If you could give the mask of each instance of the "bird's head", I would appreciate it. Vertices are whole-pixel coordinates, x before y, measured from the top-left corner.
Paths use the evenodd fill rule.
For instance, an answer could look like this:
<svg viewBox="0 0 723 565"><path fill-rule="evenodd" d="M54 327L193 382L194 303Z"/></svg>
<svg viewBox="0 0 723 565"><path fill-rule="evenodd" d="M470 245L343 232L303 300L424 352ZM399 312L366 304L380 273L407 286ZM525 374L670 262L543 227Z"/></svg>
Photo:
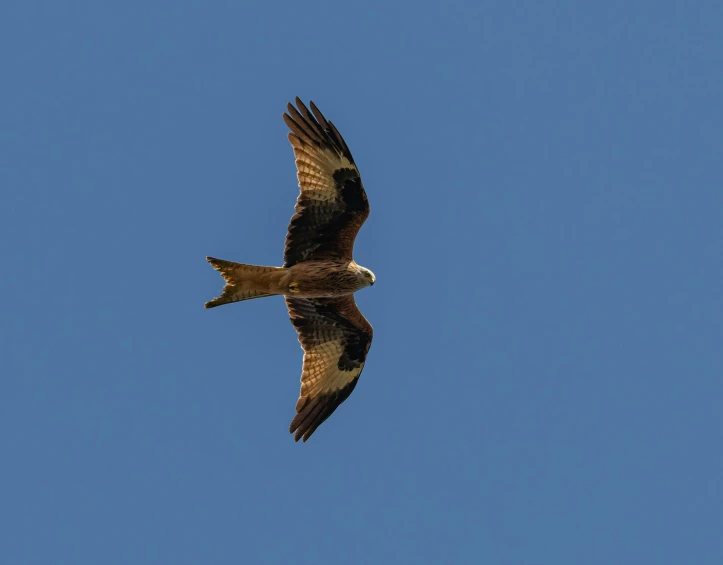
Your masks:
<svg viewBox="0 0 723 565"><path fill-rule="evenodd" d="M376 280L374 274L370 270L363 267L357 265L357 277L360 284L360 288L364 288L368 286L372 286Z"/></svg>

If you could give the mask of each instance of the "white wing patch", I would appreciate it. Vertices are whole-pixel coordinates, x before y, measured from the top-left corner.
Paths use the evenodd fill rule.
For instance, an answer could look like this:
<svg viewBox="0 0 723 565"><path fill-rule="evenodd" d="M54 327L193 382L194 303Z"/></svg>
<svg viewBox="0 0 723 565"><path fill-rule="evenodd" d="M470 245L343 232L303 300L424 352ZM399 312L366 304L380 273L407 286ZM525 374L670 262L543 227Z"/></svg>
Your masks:
<svg viewBox="0 0 723 565"><path fill-rule="evenodd" d="M317 148L303 144L292 132L289 136L296 160L297 174L300 190L309 198L322 201L335 201L338 197L335 182L333 178L334 172L342 168L358 169L345 156L329 149L321 151Z"/></svg>
<svg viewBox="0 0 723 565"><path fill-rule="evenodd" d="M343 371L338 368L338 362L343 353L343 349L340 340L335 340L320 344L305 352L301 380L301 396L305 397L334 392L343 388L353 381L362 372L363 364L357 369L350 371Z"/></svg>

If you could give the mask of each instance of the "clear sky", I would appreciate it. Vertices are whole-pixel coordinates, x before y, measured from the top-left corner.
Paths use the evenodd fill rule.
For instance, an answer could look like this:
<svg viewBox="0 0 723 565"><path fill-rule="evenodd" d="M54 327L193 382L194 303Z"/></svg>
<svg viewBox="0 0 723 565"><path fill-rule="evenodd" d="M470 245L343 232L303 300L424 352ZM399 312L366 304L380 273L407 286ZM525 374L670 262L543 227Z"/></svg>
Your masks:
<svg viewBox="0 0 723 565"><path fill-rule="evenodd" d="M0 238L2 313L0 320L0 561L3 565L288 564L723 564L723 5L720 1L492 2L46 2L9 0L0 7ZM357 241L355 259L375 272L378 283L356 297L376 332L364 374L351 398L302 446L287 433L298 393L302 353L281 298L265 299L205 311L202 304L219 293L223 282L204 256L278 266L298 187L282 111L296 95L315 102L342 131L361 170L373 211Z"/></svg>

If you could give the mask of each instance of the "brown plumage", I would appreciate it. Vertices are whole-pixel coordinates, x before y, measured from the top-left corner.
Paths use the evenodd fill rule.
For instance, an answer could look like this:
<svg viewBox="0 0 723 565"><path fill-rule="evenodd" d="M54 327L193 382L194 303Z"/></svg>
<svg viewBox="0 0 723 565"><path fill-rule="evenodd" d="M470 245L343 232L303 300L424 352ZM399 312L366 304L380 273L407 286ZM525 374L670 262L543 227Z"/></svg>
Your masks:
<svg viewBox="0 0 723 565"><path fill-rule="evenodd" d="M363 369L373 334L372 328L356 306L353 293L375 282L373 273L355 263L352 256L354 240L369 213L369 205L359 173L348 147L335 126L325 118L312 102L310 112L298 97L295 107L289 104L284 119L291 131L288 136L295 154L300 192L286 238L283 267L266 267L229 262L208 257L210 264L223 275L226 285L221 296L206 303L207 308L271 295L284 295L292 323L297 331L304 353L300 394L289 430L305 442L314 432L352 392Z"/></svg>

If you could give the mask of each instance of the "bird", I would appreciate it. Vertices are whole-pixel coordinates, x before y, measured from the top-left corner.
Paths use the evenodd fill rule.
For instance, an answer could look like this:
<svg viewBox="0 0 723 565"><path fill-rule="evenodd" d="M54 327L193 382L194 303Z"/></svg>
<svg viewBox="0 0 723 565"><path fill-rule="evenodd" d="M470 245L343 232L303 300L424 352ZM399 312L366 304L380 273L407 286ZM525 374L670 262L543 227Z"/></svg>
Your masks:
<svg viewBox="0 0 723 565"><path fill-rule="evenodd" d="M206 303L205 308L276 295L284 296L292 325L296 329L303 352L300 394L296 404L296 413L289 427L295 441L306 441L352 393L363 370L373 337L373 329L356 305L353 293L376 283L372 271L357 264L352 257L356 235L369 215L369 204L358 168L346 143L334 124L326 119L314 103L310 102L311 112L297 96L295 108L290 102L283 118L290 131L288 135L294 154L300 190L286 236L283 267L250 265L206 257L211 266L223 276L225 285L220 296Z"/></svg>

